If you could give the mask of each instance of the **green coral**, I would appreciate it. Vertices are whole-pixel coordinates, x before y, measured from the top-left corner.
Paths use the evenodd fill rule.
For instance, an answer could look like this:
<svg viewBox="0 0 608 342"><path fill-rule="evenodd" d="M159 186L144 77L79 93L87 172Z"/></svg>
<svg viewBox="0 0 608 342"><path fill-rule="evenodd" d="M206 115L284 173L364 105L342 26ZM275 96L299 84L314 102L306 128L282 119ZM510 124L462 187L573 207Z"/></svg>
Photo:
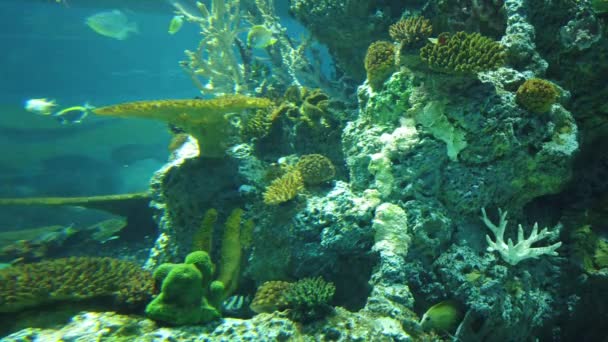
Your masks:
<svg viewBox="0 0 608 342"><path fill-rule="evenodd" d="M331 304L335 291L335 287L333 283L327 282L320 276L315 278L305 278L298 281L288 288L284 293L284 298L287 304L286 306L290 309L288 315L292 320L305 323L320 319L330 314L333 310Z"/></svg>
<svg viewBox="0 0 608 342"><path fill-rule="evenodd" d="M336 171L334 166L330 159L320 154L310 154L301 156L295 167L300 173L305 184L313 185L322 183L331 179L335 176Z"/></svg>
<svg viewBox="0 0 608 342"><path fill-rule="evenodd" d="M255 313L272 312L285 309L288 304L285 298L284 294L292 285L292 283L281 281L267 281L258 288L252 301L250 307Z"/></svg>
<svg viewBox="0 0 608 342"><path fill-rule="evenodd" d="M504 47L499 43L478 33L468 33L460 31L454 34L447 33L443 33L439 35L436 41L430 42L420 50L420 58L433 70L441 72L466 75L494 69L504 65L506 55Z"/></svg>
<svg viewBox="0 0 608 342"><path fill-rule="evenodd" d="M161 293L148 304L145 311L146 315L152 319L173 325L182 325L197 324L211 321L221 317L219 306L223 297L223 285L219 282L210 282L214 267L207 253L203 251L199 251L189 254L186 258L186 263L180 264L162 264L155 273L155 278L162 281Z"/></svg>
<svg viewBox="0 0 608 342"><path fill-rule="evenodd" d="M395 48L392 43L384 41L378 41L371 44L368 49L365 58L365 69L367 73L367 78L371 88L376 91L380 89L388 78L396 71Z"/></svg>
<svg viewBox="0 0 608 342"><path fill-rule="evenodd" d="M518 105L534 113L544 113L549 111L554 103L558 100L559 93L556 87L550 82L546 80L536 78L532 78L525 81L518 89L516 93L516 101Z"/></svg>
<svg viewBox="0 0 608 342"><path fill-rule="evenodd" d="M131 307L135 308L145 303L151 298L154 288L154 280L151 273L142 270L140 266L134 263L112 258L71 257L15 266L0 270L0 312L17 312L25 309L63 301L79 301L98 298L112 298L112 304L121 307Z"/></svg>

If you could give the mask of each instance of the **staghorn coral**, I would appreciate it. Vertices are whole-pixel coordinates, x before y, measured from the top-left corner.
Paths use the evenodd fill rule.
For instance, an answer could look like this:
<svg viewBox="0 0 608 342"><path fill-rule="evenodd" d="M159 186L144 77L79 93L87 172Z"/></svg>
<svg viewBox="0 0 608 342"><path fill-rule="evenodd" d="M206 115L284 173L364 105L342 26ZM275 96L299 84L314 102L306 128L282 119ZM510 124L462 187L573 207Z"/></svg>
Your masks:
<svg viewBox="0 0 608 342"><path fill-rule="evenodd" d="M556 87L550 82L546 80L535 78L526 80L517 90L516 95L516 100L517 104L529 111L536 113L544 113L549 111L554 103L557 101L559 94Z"/></svg>
<svg viewBox="0 0 608 342"><path fill-rule="evenodd" d="M288 201L296 197L299 192L303 190L304 186L304 182L302 176L299 171L295 170L287 173L273 181L266 189L263 195L264 203L268 205L277 205Z"/></svg>
<svg viewBox="0 0 608 342"><path fill-rule="evenodd" d="M412 47L424 42L432 34L432 26L430 20L420 16L418 17L411 17L400 20L396 23L391 25L389 28L389 34L392 39L397 42L403 47Z"/></svg>
<svg viewBox="0 0 608 342"><path fill-rule="evenodd" d="M299 160L295 167L300 173L305 184L309 184L313 185L322 183L333 178L335 175L335 168L330 159L320 154L311 154L307 155L303 155Z"/></svg>
<svg viewBox="0 0 608 342"><path fill-rule="evenodd" d="M468 33L460 31L454 34L444 33L440 34L435 42L430 42L420 49L420 58L433 70L441 72L466 75L467 74L474 74L478 72L491 70L502 66L505 62L505 49L501 44L481 35L477 33Z"/></svg>
<svg viewBox="0 0 608 342"><path fill-rule="evenodd" d="M79 301L98 298L111 298L116 306L138 307L144 304L151 298L154 288L154 280L151 274L143 270L135 263L110 258L72 257L16 266L0 270L0 312L16 312L29 308L62 301Z"/></svg>
<svg viewBox="0 0 608 342"><path fill-rule="evenodd" d="M283 295L289 309L288 316L293 320L305 323L319 319L324 317L333 311L331 304L335 291L335 287L333 283L327 282L320 276L315 278L305 278L298 281L285 290Z"/></svg>
<svg viewBox="0 0 608 342"><path fill-rule="evenodd" d="M281 281L267 281L258 288L252 301L250 306L251 310L257 313L268 312L268 313L283 309L287 307L287 302L284 295L285 291L289 289L292 285L292 283Z"/></svg>
<svg viewBox="0 0 608 342"><path fill-rule="evenodd" d="M365 69L367 73L367 78L371 88L376 91L379 90L392 73L396 71L395 48L392 43L384 41L378 41L371 44L368 49L365 58Z"/></svg>
<svg viewBox="0 0 608 342"><path fill-rule="evenodd" d="M193 136L198 140L201 156L214 158L223 157L228 144L229 130L231 125L228 119L228 114L243 111L247 109L266 108L271 106L271 101L264 98L249 97L241 95L229 95L203 101L199 99L138 101L96 108L93 112L98 115L105 116L140 118L154 119L167 122L182 129Z"/></svg>

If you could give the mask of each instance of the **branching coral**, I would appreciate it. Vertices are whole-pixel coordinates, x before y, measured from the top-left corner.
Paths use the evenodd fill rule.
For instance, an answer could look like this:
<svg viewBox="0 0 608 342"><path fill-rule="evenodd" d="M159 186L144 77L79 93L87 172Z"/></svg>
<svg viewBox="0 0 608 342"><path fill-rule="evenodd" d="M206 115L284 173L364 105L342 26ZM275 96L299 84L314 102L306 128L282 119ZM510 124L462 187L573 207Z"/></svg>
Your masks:
<svg viewBox="0 0 608 342"><path fill-rule="evenodd" d="M506 243L504 240L505 229L508 222L506 219L507 213L499 209L499 214L500 218L498 226L491 222L487 216L484 208L482 208L482 219L486 226L491 230L495 237L495 241L492 241L488 235L485 236L489 246L487 249L490 252L497 251L506 262L514 266L525 259L536 258L542 255L547 255L554 256L558 255L555 250L560 247L562 243L558 242L548 246L540 247L530 247L535 243L549 237L554 236L553 232L549 232L547 227L538 232L538 224L535 223L528 239L524 239L524 233L521 224L518 225L518 240L515 246L510 238Z"/></svg>
<svg viewBox="0 0 608 342"><path fill-rule="evenodd" d="M0 312L17 312L24 309L61 301L79 301L98 298L111 298L117 306L132 306L136 307L142 305L151 298L154 287L154 280L149 272L144 271L135 263L109 258L73 257L11 267L0 270Z"/></svg>
<svg viewBox="0 0 608 342"><path fill-rule="evenodd" d="M403 47L414 46L425 41L432 33L432 26L430 20L423 17L412 17L403 19L394 24L389 27L389 34L393 40L399 43Z"/></svg>
<svg viewBox="0 0 608 342"><path fill-rule="evenodd" d="M333 283L327 282L320 276L315 278L305 278L298 281L288 288L284 293L284 298L289 309L289 317L294 320L306 323L312 321L322 318L333 311L331 304L335 291L335 287Z"/></svg>
<svg viewBox="0 0 608 342"><path fill-rule="evenodd" d="M446 33L440 34L435 42L431 42L424 46L420 51L420 58L425 61L432 70L448 73L459 74L473 74L482 71L491 70L501 66L505 63L505 48L499 43L477 33L458 32L453 35Z"/></svg>

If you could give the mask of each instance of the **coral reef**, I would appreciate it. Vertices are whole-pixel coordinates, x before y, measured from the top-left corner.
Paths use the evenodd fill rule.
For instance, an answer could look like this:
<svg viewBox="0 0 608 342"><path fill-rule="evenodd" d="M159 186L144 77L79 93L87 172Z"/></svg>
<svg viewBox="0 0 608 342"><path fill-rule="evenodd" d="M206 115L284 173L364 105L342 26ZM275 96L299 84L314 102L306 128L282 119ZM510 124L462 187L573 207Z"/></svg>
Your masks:
<svg viewBox="0 0 608 342"><path fill-rule="evenodd" d="M271 205L277 205L288 201L296 197L300 191L302 191L304 187L304 181L302 175L299 171L295 170L296 171L291 171L276 179L269 185L263 195L264 203Z"/></svg>
<svg viewBox="0 0 608 342"><path fill-rule="evenodd" d="M154 282L151 274L143 270L135 263L109 258L72 257L10 267L0 270L0 312L15 312L30 308L63 301L81 301L89 299L112 299L108 306L119 308L139 308L152 297Z"/></svg>
<svg viewBox="0 0 608 342"><path fill-rule="evenodd" d="M325 156L318 154L311 154L307 155L304 155L300 157L295 167L301 175L303 182L308 185L313 185L322 183L334 178L336 172L333 163Z"/></svg>

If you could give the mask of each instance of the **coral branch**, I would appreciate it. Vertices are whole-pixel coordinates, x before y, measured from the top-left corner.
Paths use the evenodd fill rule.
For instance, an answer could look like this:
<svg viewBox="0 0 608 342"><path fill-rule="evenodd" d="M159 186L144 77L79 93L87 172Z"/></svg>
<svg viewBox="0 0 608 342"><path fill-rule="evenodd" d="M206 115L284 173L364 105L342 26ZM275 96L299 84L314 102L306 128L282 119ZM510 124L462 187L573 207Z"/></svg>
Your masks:
<svg viewBox="0 0 608 342"><path fill-rule="evenodd" d="M504 233L508 220L506 220L507 212L503 212L499 208L499 215L500 217L498 226L491 222L487 216L484 208L482 208L482 219L486 226L493 232L496 241L492 241L490 237L486 234L486 239L489 245L487 249L489 252L498 251L502 258L511 265L515 265L521 261L526 259L533 258L543 255L555 256L559 254L555 250L560 247L562 243L558 242L548 246L538 247L530 247L535 243L549 237L553 236L553 232L549 232L547 227L538 232L538 223L534 224L532 231L528 239L524 239L524 232L521 224L518 225L518 240L515 246L510 238L506 243L504 240Z"/></svg>

